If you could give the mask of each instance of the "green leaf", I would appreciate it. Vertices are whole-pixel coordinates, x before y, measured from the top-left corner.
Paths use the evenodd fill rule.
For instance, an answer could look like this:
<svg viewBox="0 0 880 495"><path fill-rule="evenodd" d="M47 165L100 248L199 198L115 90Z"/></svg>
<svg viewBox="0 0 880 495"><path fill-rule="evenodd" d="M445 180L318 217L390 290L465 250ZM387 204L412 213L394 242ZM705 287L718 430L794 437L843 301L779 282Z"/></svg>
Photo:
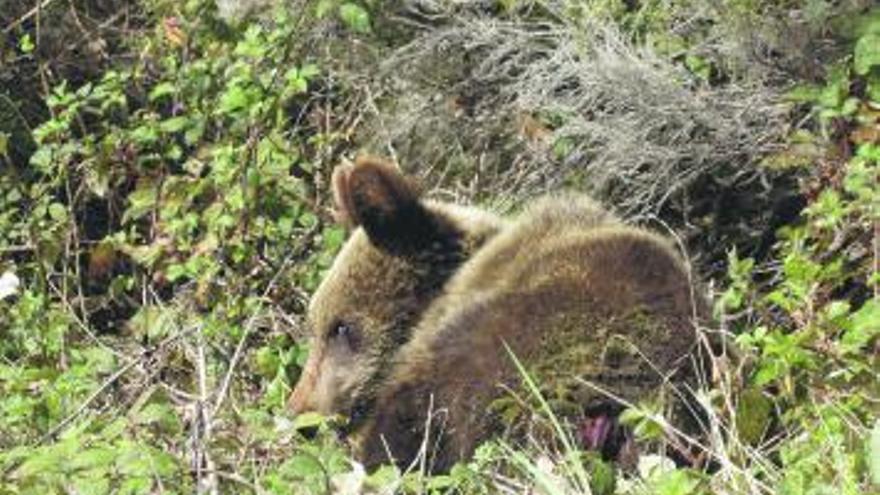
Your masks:
<svg viewBox="0 0 880 495"><path fill-rule="evenodd" d="M857 111L860 104L860 100L855 97L850 97L845 99L840 109L841 115L845 116L849 116L853 115Z"/></svg>
<svg viewBox="0 0 880 495"><path fill-rule="evenodd" d="M366 33L370 32L370 22L369 13L362 7L355 3L349 2L339 6L339 16L349 29L357 32Z"/></svg>
<svg viewBox="0 0 880 495"><path fill-rule="evenodd" d="M64 468L64 458L63 445L58 445L39 449L29 456L13 474L17 477L26 478L62 472Z"/></svg>
<svg viewBox="0 0 880 495"><path fill-rule="evenodd" d="M174 94L176 90L175 86L169 82L162 82L153 87L148 96L149 99L152 103L166 96Z"/></svg>
<svg viewBox="0 0 880 495"><path fill-rule="evenodd" d="M857 352L879 335L880 335L880 301L875 299L871 299L864 304L859 310L852 314L850 328L843 336L841 340L841 345L844 350L850 352Z"/></svg>
<svg viewBox="0 0 880 495"><path fill-rule="evenodd" d="M117 363L116 356L109 351L101 347L90 347L82 351L83 357L85 358L88 368L94 373L104 373L108 374L115 370Z"/></svg>
<svg viewBox="0 0 880 495"><path fill-rule="evenodd" d="M60 222L64 221L67 217L67 211L66 206L60 203L54 202L49 205L47 211L50 218L55 221Z"/></svg>
<svg viewBox="0 0 880 495"><path fill-rule="evenodd" d="M336 2L333 0L319 0L315 5L315 14L316 18L320 19L324 18L331 13L334 6Z"/></svg>
<svg viewBox="0 0 880 495"><path fill-rule="evenodd" d="M37 151L30 157L29 162L35 169L45 174L48 174L52 172L54 162L52 148L49 146L44 146L37 149Z"/></svg>
<svg viewBox="0 0 880 495"><path fill-rule="evenodd" d="M162 307L156 306L143 306L129 320L127 326L130 331L135 335L139 337L146 336L153 339L161 338L169 334L175 329L174 316L173 312Z"/></svg>
<svg viewBox="0 0 880 495"><path fill-rule="evenodd" d="M285 79L288 87L292 93L296 94L303 93L307 90L308 86L307 79L302 74L300 70L295 67L288 70L285 75Z"/></svg>
<svg viewBox="0 0 880 495"><path fill-rule="evenodd" d="M849 36L853 39L872 34L880 35L880 8L874 8L861 15L848 17L841 27L845 29L841 33Z"/></svg>
<svg viewBox="0 0 880 495"><path fill-rule="evenodd" d="M325 424L328 420L325 416L315 412L305 412L307 413L300 414L295 417L293 421L293 429L298 430L317 427Z"/></svg>
<svg viewBox="0 0 880 495"><path fill-rule="evenodd" d="M880 102L880 73L875 72L868 76L867 83L867 97L874 102Z"/></svg>
<svg viewBox="0 0 880 495"><path fill-rule="evenodd" d="M145 267L151 267L160 259L164 252L163 246L154 243L145 245L135 246L126 244L122 246L122 251L138 264Z"/></svg>
<svg viewBox="0 0 880 495"><path fill-rule="evenodd" d="M620 423L631 427L635 436L641 439L658 439L663 437L664 433L663 426L654 418L660 416L649 409L638 405L625 409L619 416Z"/></svg>
<svg viewBox="0 0 880 495"><path fill-rule="evenodd" d="M184 134L184 140L187 145L193 146L201 140L205 131L205 119L200 115L192 117L190 124Z"/></svg>
<svg viewBox="0 0 880 495"><path fill-rule="evenodd" d="M847 301L832 301L822 309L822 316L823 320L829 322L827 323L836 324L841 319L848 316L850 311L850 303Z"/></svg>
<svg viewBox="0 0 880 495"><path fill-rule="evenodd" d="M184 264L176 263L169 265L166 271L166 276L169 280L173 282L185 277L188 273Z"/></svg>
<svg viewBox="0 0 880 495"><path fill-rule="evenodd" d="M86 471L76 476L72 479L73 493L107 494L111 493L110 486L111 472L104 467Z"/></svg>
<svg viewBox="0 0 880 495"><path fill-rule="evenodd" d="M257 370L260 374L267 378L271 378L275 376L281 361L275 349L270 346L265 346L257 350L254 357Z"/></svg>
<svg viewBox="0 0 880 495"><path fill-rule="evenodd" d="M175 116L177 117L172 117L163 121L159 124L159 129L163 132L169 134L178 132L186 128L189 122L188 118L184 116Z"/></svg>
<svg viewBox="0 0 880 495"><path fill-rule="evenodd" d="M316 215L310 212L305 211L298 219L299 224L305 227L310 228L318 223L318 219Z"/></svg>
<svg viewBox="0 0 880 495"><path fill-rule="evenodd" d="M436 491L444 491L451 488L455 486L456 482L455 478L449 475L432 475L427 481L427 487L429 493L433 493Z"/></svg>
<svg viewBox="0 0 880 495"><path fill-rule="evenodd" d="M390 486L400 479L400 472L396 466L387 465L383 465L367 477L364 483L364 487L374 489L379 492L381 488Z"/></svg>
<svg viewBox="0 0 880 495"><path fill-rule="evenodd" d="M154 209L157 198L157 189L150 181L141 185L128 195L129 208L123 213L122 224L132 220L137 219Z"/></svg>
<svg viewBox="0 0 880 495"><path fill-rule="evenodd" d="M237 85L233 85L227 89L228 90L221 95L219 108L220 112L226 114L231 113L244 108L248 106L249 100L247 92L241 87Z"/></svg>
<svg viewBox="0 0 880 495"><path fill-rule="evenodd" d="M105 162L100 162L89 167L85 170L84 181L90 192L101 198L105 198L110 186L110 176L109 163Z"/></svg>
<svg viewBox="0 0 880 495"><path fill-rule="evenodd" d="M850 83L850 76L848 66L839 65L831 68L826 85L819 93L818 102L826 111L839 109L844 103L848 94Z"/></svg>
<svg viewBox="0 0 880 495"><path fill-rule="evenodd" d="M753 378L753 382L758 386L764 386L780 378L785 372L785 367L778 361L763 362Z"/></svg>
<svg viewBox="0 0 880 495"><path fill-rule="evenodd" d="M296 477L307 478L324 475L324 469L320 462L316 457L309 455L293 455L284 465L285 471Z"/></svg>
<svg viewBox="0 0 880 495"><path fill-rule="evenodd" d="M322 234L322 241L323 249L329 251L334 252L341 247L345 240L346 232L343 228L337 226L333 226L325 229Z"/></svg>
<svg viewBox="0 0 880 495"><path fill-rule="evenodd" d="M698 493L697 490L700 484L700 480L687 471L683 470L674 470L663 473L656 481L653 492L659 495L686 495Z"/></svg>
<svg viewBox="0 0 880 495"><path fill-rule="evenodd" d="M151 478L146 476L131 476L125 478L121 485L118 493L126 495L141 495L139 494L148 495L151 491L153 482Z"/></svg>
<svg viewBox="0 0 880 495"><path fill-rule="evenodd" d="M144 124L137 127L131 131L130 136L136 143L143 145L149 145L159 140L159 136L154 122L145 122Z"/></svg>
<svg viewBox="0 0 880 495"><path fill-rule="evenodd" d="M307 361L309 353L309 349L307 345L298 344L292 347L291 354L292 356L291 361L295 364L300 368L304 367Z"/></svg>
<svg viewBox="0 0 880 495"><path fill-rule="evenodd" d="M854 69L857 74L863 76L867 75L873 68L880 65L880 34L867 34L859 39L854 49Z"/></svg>
<svg viewBox="0 0 880 495"><path fill-rule="evenodd" d="M19 40L19 47L23 54L29 54L33 52L35 48L34 42L30 34L26 32Z"/></svg>
<svg viewBox="0 0 880 495"><path fill-rule="evenodd" d="M300 68L300 76L307 79L311 79L319 75L320 71L317 65L313 64L306 64Z"/></svg>
<svg viewBox="0 0 880 495"><path fill-rule="evenodd" d="M688 54L685 58L684 62L686 67L701 80L708 82L711 76L712 66L711 62L702 57Z"/></svg>
<svg viewBox="0 0 880 495"><path fill-rule="evenodd" d="M105 447L99 446L98 447L86 449L70 460L73 468L80 469L84 469L111 465L117 454L113 449Z"/></svg>
<svg viewBox="0 0 880 495"><path fill-rule="evenodd" d="M270 408L275 407L283 408L291 391L290 387L287 382L283 368L279 368L276 374L267 387L262 399L262 403Z"/></svg>
<svg viewBox="0 0 880 495"><path fill-rule="evenodd" d="M821 95L822 90L818 87L810 85L799 85L796 86L786 94L786 98L794 102L805 103L811 103L817 101Z"/></svg>
<svg viewBox="0 0 880 495"><path fill-rule="evenodd" d="M263 31L260 25L254 24L249 27L245 33L244 39L237 44L234 50L235 55L242 57L246 57L254 59L259 59L265 55L268 48L266 41L263 36Z"/></svg>

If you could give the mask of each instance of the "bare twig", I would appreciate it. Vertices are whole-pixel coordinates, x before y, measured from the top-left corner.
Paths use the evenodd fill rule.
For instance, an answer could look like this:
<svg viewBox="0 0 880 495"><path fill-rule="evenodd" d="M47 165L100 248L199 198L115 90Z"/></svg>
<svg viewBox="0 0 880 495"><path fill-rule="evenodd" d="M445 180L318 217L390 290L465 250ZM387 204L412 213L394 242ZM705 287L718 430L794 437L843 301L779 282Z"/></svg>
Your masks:
<svg viewBox="0 0 880 495"><path fill-rule="evenodd" d="M46 8L56 0L44 0L20 17L5 27L3 31L4 34L7 34L26 21L35 16L39 14L42 10Z"/></svg>
<svg viewBox="0 0 880 495"><path fill-rule="evenodd" d="M257 484L249 481L235 473L230 473L222 471L214 471L209 473L221 478L231 481L249 489L258 495L264 495L269 493Z"/></svg>
<svg viewBox="0 0 880 495"><path fill-rule="evenodd" d="M238 363L241 357L247 340L254 326L258 313L256 310L245 323L244 330L237 344L226 373L223 378L221 385L216 395L215 403L212 412L212 416L217 414L225 399L233 376ZM301 251L310 243L310 239L317 233L317 225L304 235L302 241L301 248L290 253L284 260L276 273L266 286L259 300L264 301L268 295L274 288L282 274L285 273L285 268L295 259L302 254Z"/></svg>
<svg viewBox="0 0 880 495"><path fill-rule="evenodd" d="M85 335L94 343L118 357L125 357L125 355L102 341L91 329L85 321L78 316L77 312L68 300L55 285L50 283L50 286L66 309L69 316ZM84 311L83 307L80 311Z"/></svg>
<svg viewBox="0 0 880 495"><path fill-rule="evenodd" d="M39 445L53 438L77 418L108 388L112 385L127 372L140 362L139 358L130 361L121 367L109 377L77 407L75 411L66 417L60 422L46 433L38 442Z"/></svg>
<svg viewBox="0 0 880 495"><path fill-rule="evenodd" d="M87 409L97 398L131 369L148 358L149 354L143 351L139 356L132 358L111 375L93 392L80 404L74 412L67 416L36 442L37 445L44 443L55 437L87 410ZM181 330L180 332L170 335L157 344L156 350L162 350L176 340L190 332L187 330Z"/></svg>
<svg viewBox="0 0 880 495"><path fill-rule="evenodd" d="M197 429L194 440L196 446L194 451L198 493L208 493L216 495L218 491L216 471L208 448L211 444L213 427L209 396L205 358L205 344L201 329L196 334L196 362L199 393L199 398L196 404L198 415L193 427Z"/></svg>

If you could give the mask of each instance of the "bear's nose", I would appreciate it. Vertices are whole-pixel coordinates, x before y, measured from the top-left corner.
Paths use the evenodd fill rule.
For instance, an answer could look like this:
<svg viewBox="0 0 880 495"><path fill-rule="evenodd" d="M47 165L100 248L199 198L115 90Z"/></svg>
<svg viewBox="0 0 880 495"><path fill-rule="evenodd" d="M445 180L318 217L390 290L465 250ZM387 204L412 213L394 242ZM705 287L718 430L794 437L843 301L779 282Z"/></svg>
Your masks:
<svg viewBox="0 0 880 495"><path fill-rule="evenodd" d="M296 415L305 412L311 411L315 409L314 398L317 379L318 359L312 354L307 361L303 369L300 377L289 398L287 403L288 409Z"/></svg>
<svg viewBox="0 0 880 495"><path fill-rule="evenodd" d="M307 398L309 393L305 391L301 380L294 389L289 398L287 404L288 408L294 415L298 415L308 411L310 409L307 403Z"/></svg>

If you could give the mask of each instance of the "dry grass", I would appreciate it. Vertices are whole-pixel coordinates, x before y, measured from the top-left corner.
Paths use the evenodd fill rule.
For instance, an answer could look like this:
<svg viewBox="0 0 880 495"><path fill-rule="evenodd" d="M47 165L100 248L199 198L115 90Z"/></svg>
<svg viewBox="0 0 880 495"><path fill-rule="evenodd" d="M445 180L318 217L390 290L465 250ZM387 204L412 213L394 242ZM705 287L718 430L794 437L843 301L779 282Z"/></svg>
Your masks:
<svg viewBox="0 0 880 495"><path fill-rule="evenodd" d="M595 22L577 26L566 22L510 21L461 15L447 25L428 30L384 60L380 70L386 93L394 91L392 104L374 106L376 123L370 146L398 153L400 161L421 170L459 179L452 184L466 195L473 194L523 198L577 178L580 187L614 203L624 214L657 213L673 195L706 174L740 175L760 173L756 166L761 157L777 149L784 132L786 111L776 90L753 83L730 84L717 88L702 84L684 68L643 48L630 45L613 25Z"/></svg>

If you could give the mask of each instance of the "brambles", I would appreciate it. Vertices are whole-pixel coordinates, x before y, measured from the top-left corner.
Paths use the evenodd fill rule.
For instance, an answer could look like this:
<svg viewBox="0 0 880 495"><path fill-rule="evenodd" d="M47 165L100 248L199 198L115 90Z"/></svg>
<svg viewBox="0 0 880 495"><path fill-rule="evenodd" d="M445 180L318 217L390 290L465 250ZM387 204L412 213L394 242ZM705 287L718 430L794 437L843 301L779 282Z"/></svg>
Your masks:
<svg viewBox="0 0 880 495"><path fill-rule="evenodd" d="M444 199L471 198L511 210L531 195L559 185L601 191L628 212L654 214L680 234L701 276L733 272L719 305L722 330L737 334L747 365L744 379L735 368L706 384L704 400L713 405L711 454L720 466L714 475L673 468L647 451L637 475L598 475L594 492L610 491L609 478L625 493L812 493L825 490L871 493L877 490L877 259L877 11L869 1L486 2L374 1L279 2L239 22L223 23L210 0L0 2L4 34L0 81L0 281L0 492L228 492L321 493L342 487L378 491L391 485L410 492L524 492L535 486L562 493L574 459L537 446L486 444L472 463L435 478L383 470L370 477L348 465L345 447L333 438L334 418L285 417L282 403L307 356L300 329L304 303L345 237L327 222L329 172L341 156L366 147L414 165ZM651 404L636 404L629 416L654 445L662 425ZM301 434L312 427L320 431L313 441Z"/></svg>
<svg viewBox="0 0 880 495"><path fill-rule="evenodd" d="M237 448L278 450L296 431L289 426L268 445L258 423L283 404L289 384L303 362L303 346L290 335L295 312L342 240L340 230L323 224L324 213L314 192L323 170L308 149L322 134L307 123L306 115L320 102L310 90L319 74L318 66L293 59L298 19L283 14L270 24L253 24L234 31L216 20L211 2L189 2L182 13L156 5L151 15L160 20L155 30L132 44L141 57L136 64L121 64L82 86L60 83L45 98L52 116L33 131L37 147L27 167L1 178L4 266L23 281L17 295L0 300L2 327L2 419L4 490L18 488L56 490L68 483L89 493L120 490L143 494L169 485L183 491L193 487L216 486ZM267 457L273 468L254 466L261 476L297 476L297 470ZM82 451L79 460L68 453Z"/></svg>

